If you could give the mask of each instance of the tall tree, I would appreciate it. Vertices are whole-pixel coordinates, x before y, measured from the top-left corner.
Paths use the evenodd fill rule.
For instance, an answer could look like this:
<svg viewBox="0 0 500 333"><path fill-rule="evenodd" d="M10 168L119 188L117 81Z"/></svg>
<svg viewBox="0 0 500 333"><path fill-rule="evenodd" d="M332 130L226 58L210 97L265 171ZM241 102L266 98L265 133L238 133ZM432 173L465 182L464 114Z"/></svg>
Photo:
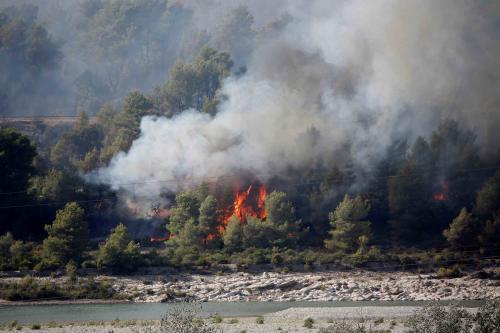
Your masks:
<svg viewBox="0 0 500 333"><path fill-rule="evenodd" d="M17 111L14 107L24 107L26 110L36 106L31 103L37 103L36 107L40 110L48 96L40 96L39 93L46 88L48 83L52 85L46 73L57 68L62 57L60 47L52 38L44 27L37 23L37 17L38 7L30 5L16 7L7 7L0 12L0 70L2 74L0 78L0 90L1 94L0 105L0 113L7 113Z"/></svg>
<svg viewBox="0 0 500 333"><path fill-rule="evenodd" d="M97 263L99 268L108 268L118 272L128 272L137 269L141 261L140 252L140 245L133 241L126 226L120 223L116 228L114 228L104 244L100 246L97 256Z"/></svg>
<svg viewBox="0 0 500 333"><path fill-rule="evenodd" d="M332 250L353 251L358 247L366 245L371 233L370 222L366 219L370 210L370 206L368 202L359 196L353 198L346 194L343 200L334 211L329 214L329 218L332 229L330 232L331 238L325 241L325 247Z"/></svg>
<svg viewBox="0 0 500 333"><path fill-rule="evenodd" d="M44 262L49 266L61 266L66 264L71 260L78 262L82 259L84 252L88 245L88 225L85 219L85 211L75 202L66 204L64 208L56 212L56 217L52 225L47 225L45 228L49 236L43 241L43 252Z"/></svg>
<svg viewBox="0 0 500 333"><path fill-rule="evenodd" d="M23 207L17 207L31 204L31 199L27 195L28 181L35 171L34 164L34 160L37 154L35 148L28 137L20 133L13 129L5 128L0 130L0 194L0 204L3 208L0 211L0 232L12 231L16 237L37 234L43 230L43 225L37 224L36 216L30 216L30 211Z"/></svg>
<svg viewBox="0 0 500 333"><path fill-rule="evenodd" d="M479 241L478 237L482 227L478 219L473 216L472 213L469 213L466 208L462 208L462 209L456 218L453 220L448 229L444 230L443 234L447 240L453 247L458 248L465 248L478 245Z"/></svg>

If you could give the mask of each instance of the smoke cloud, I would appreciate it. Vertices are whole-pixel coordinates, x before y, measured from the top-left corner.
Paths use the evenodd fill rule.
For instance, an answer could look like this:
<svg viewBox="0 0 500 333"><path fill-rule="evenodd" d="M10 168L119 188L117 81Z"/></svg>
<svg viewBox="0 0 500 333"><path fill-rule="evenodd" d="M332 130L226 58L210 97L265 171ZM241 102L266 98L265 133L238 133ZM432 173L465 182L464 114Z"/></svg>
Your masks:
<svg viewBox="0 0 500 333"><path fill-rule="evenodd" d="M410 138L429 134L443 117L465 122L478 133L480 142L488 149L498 148L498 128L500 124L499 95L500 82L498 8L479 1L455 0L398 0L346 1L317 0L283 2L283 7L292 18L282 32L264 38L257 43L245 75L227 79L222 90L226 98L214 117L190 109L171 119L146 117L141 122L141 134L128 152L118 154L106 168L93 175L94 181L110 184L113 188L151 200L158 200L164 192L177 191L209 178L249 171L262 179L285 172L289 168L300 168L322 163L342 163L347 153L360 170L371 167L392 140L402 136ZM262 6L256 1L252 11L258 21ZM134 187L122 185L135 183Z"/></svg>

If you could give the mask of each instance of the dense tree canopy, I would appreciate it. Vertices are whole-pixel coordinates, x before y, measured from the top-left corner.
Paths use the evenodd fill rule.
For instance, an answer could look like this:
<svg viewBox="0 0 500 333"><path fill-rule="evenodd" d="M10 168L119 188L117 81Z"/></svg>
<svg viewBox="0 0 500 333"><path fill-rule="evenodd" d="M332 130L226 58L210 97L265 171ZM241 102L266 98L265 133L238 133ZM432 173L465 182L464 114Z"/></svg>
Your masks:
<svg viewBox="0 0 500 333"><path fill-rule="evenodd" d="M329 218L332 229L330 232L332 238L325 241L325 247L334 250L353 251L357 245L361 245L361 243L366 243L369 238L371 233L370 222L366 220L370 209L370 206L368 202L359 196L353 198L348 195L346 195L343 200L334 211L329 214Z"/></svg>
<svg viewBox="0 0 500 333"><path fill-rule="evenodd" d="M140 249L139 244L133 241L128 231L127 227L120 223L117 227L112 230L110 235L104 244L99 247L99 251L97 257L97 264L99 268L108 268L118 272L127 272L135 270L140 262Z"/></svg>
<svg viewBox="0 0 500 333"><path fill-rule="evenodd" d="M31 107L28 103L37 98L39 102L44 102L38 94L43 90L40 84L44 80L49 81L44 75L47 71L55 69L60 64L61 54L59 44L55 42L44 27L37 23L37 6L25 5L18 7L9 7L0 12L0 70L3 74L0 78L0 113L4 114L16 112L15 108L20 106Z"/></svg>
<svg viewBox="0 0 500 333"><path fill-rule="evenodd" d="M88 244L88 225L85 219L85 211L77 203L73 202L68 204L62 209L57 211L55 220L52 224L45 227L48 237L43 243L43 248L44 264L48 266L59 266L64 265L71 260L77 261L81 260Z"/></svg>

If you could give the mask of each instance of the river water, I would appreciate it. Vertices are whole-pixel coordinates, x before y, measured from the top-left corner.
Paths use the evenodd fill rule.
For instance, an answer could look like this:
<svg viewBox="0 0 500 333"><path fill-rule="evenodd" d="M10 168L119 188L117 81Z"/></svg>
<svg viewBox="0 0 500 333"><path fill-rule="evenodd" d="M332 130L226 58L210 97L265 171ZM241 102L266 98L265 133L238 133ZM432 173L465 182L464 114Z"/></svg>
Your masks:
<svg viewBox="0 0 500 333"><path fill-rule="evenodd" d="M126 320L146 320L157 319L177 305L172 303L126 303L122 304L74 304L52 305L30 305L0 306L0 323L4 324L16 320L20 323L46 323L51 321L62 322L105 321L111 321L115 319ZM202 303L200 315L205 316L217 313L225 317L238 317L262 315L287 309L291 307L351 307L374 306L421 306L426 302L412 301L374 301L362 302L338 301L336 302L212 302ZM459 304L470 308L479 306L484 302L478 301L464 301ZM450 302L441 302L445 305Z"/></svg>

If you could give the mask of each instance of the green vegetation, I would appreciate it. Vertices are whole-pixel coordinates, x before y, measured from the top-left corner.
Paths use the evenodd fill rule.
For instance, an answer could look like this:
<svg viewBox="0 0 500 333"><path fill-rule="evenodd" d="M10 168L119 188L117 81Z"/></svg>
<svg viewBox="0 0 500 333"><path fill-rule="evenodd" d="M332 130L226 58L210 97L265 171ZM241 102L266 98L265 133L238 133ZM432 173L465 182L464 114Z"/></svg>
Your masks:
<svg viewBox="0 0 500 333"><path fill-rule="evenodd" d="M173 309L163 316L160 322L159 329L158 331L162 333L212 333L219 332L218 327L202 319L198 316L199 306L195 304L184 304L174 307ZM222 322L222 317L220 322Z"/></svg>
<svg viewBox="0 0 500 333"><path fill-rule="evenodd" d="M219 105L227 99L222 88L224 80L240 80L256 41L282 29L290 18L281 18L257 29L251 11L243 6L232 8L223 16L216 18L217 23L213 31L197 30L195 13L181 2L135 0L113 1L86 0L68 16L80 18L62 23L65 28L44 26L39 19L37 5L3 6L0 12L0 66L3 76L0 86L0 113L8 115L25 109L35 115L43 111L67 109L80 116L74 125L50 126L36 123L33 129L0 128L0 266L0 270L65 270L74 282L79 268L95 268L121 273L133 272L139 266L169 265L181 267L235 264L242 269L251 264L272 264L278 269L290 269L294 264L311 271L317 265L334 264L350 267L389 262L394 268L436 270L439 277L458 276L454 264L474 264L486 258L498 256L500 245L500 176L498 151L484 154L474 132L462 121L443 119L429 135L412 140L401 135L373 160L373 165L358 165L348 141L335 158L299 168L290 166L286 173L268 178L269 193L259 209L265 209L266 214L231 214L235 185L224 177L175 193L162 193L169 207L146 207L131 184L130 190L137 202L124 202L116 189L87 182L98 169L109 165L114 157L129 150L140 134L142 117L175 117L186 111L202 113L209 119L217 114ZM135 239L142 227L149 224L133 214L150 209L156 234L168 234L164 249L149 251L150 246L163 247L163 243L152 245L144 235ZM67 29L72 41L66 44L51 35ZM63 55L67 47L73 56L84 54L77 66ZM230 146L233 139L227 132L220 136ZM259 175L241 175L250 182ZM62 76L72 78L70 85ZM60 68L72 73L63 75Z"/></svg>
<svg viewBox="0 0 500 333"><path fill-rule="evenodd" d="M447 307L436 305L427 306L419 310L409 318L406 324L407 328L404 332L413 333L477 333L496 332L499 323L500 313L500 301L489 301L474 315L466 310L454 305ZM365 320L357 321L332 321L330 325L326 328L320 328L319 333L361 333L390 332L390 330L381 330L373 329ZM395 322L391 321L391 328L397 325ZM379 325L384 321L379 319Z"/></svg>
<svg viewBox="0 0 500 333"><path fill-rule="evenodd" d="M6 283L4 282L0 283L0 299L12 301L47 300L85 299L110 299L120 297L113 290L108 282L96 282L93 278L81 279L74 281L69 280L65 283L59 284L56 282L40 281L31 277L26 277L18 282Z"/></svg>
<svg viewBox="0 0 500 333"><path fill-rule="evenodd" d="M304 321L303 327L310 329L313 328L314 322L314 320L313 319L309 317L310 318L306 318Z"/></svg>
<svg viewBox="0 0 500 333"><path fill-rule="evenodd" d="M57 211L55 220L52 225L47 225L45 228L48 234L48 238L43 241L43 260L41 263L42 267L57 267L65 265L71 260L80 262L87 247L88 239L88 226L85 220L85 212L76 202L69 203L62 209Z"/></svg>
<svg viewBox="0 0 500 333"><path fill-rule="evenodd" d="M212 316L212 322L216 324L219 324L223 322L223 318L220 314L216 314Z"/></svg>
<svg viewBox="0 0 500 333"><path fill-rule="evenodd" d="M260 324L260 325L264 324L264 317L262 316L258 316L256 319L256 324Z"/></svg>
<svg viewBox="0 0 500 333"><path fill-rule="evenodd" d="M325 241L325 247L332 250L352 251L357 242L359 245L359 249L364 248L369 238L371 232L370 225L370 221L363 221L368 215L370 208L369 204L359 196L354 198L352 198L346 195L341 203L337 207L334 212L329 214L330 223L333 228L330 233L332 237L331 239Z"/></svg>
<svg viewBox="0 0 500 333"><path fill-rule="evenodd" d="M113 229L109 237L103 245L99 247L99 250L97 256L97 266L100 268L109 268L117 272L129 272L135 270L141 262L140 248L139 244L133 241L130 236L127 229L123 224L119 224L115 229Z"/></svg>

